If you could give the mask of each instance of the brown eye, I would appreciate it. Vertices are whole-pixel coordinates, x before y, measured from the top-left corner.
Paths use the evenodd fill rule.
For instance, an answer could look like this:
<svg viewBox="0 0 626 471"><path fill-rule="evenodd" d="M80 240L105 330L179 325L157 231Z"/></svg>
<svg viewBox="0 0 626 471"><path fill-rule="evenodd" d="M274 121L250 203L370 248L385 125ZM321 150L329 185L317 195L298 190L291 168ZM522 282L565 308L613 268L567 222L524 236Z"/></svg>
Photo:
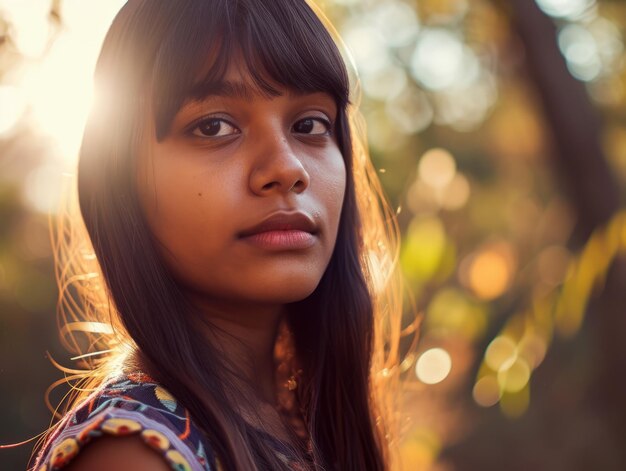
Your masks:
<svg viewBox="0 0 626 471"><path fill-rule="evenodd" d="M225 120L220 118L208 118L197 123L192 130L192 134L199 137L220 137L239 133L239 130L234 126Z"/></svg>
<svg viewBox="0 0 626 471"><path fill-rule="evenodd" d="M330 123L322 118L306 118L301 120L294 124L293 128L295 132L300 134L319 135L326 135L330 134Z"/></svg>

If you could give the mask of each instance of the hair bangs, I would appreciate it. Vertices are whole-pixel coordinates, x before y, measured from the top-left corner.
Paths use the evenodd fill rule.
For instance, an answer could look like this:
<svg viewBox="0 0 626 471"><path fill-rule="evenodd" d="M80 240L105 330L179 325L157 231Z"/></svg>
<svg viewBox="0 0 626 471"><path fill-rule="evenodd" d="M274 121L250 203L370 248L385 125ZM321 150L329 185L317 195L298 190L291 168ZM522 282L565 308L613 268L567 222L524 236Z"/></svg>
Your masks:
<svg viewBox="0 0 626 471"><path fill-rule="evenodd" d="M165 137L176 114L186 101L201 100L214 85L222 80L233 57L240 56L252 82L250 86L262 96L271 97L280 95L279 86L298 93L324 92L332 96L340 108L345 108L349 102L349 79L344 63L330 34L304 1L295 1L296 8L286 9L273 0L233 0L214 3L211 9L207 8L208 2L191 2L176 11L178 18L166 32L157 54L152 75L152 98L158 140Z"/></svg>

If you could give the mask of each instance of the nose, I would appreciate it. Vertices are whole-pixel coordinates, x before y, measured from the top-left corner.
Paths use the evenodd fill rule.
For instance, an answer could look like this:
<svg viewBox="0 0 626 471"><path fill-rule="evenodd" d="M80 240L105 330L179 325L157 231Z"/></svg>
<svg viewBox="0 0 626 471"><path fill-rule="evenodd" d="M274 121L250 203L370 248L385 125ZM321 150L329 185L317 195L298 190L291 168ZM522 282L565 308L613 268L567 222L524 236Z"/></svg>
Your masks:
<svg viewBox="0 0 626 471"><path fill-rule="evenodd" d="M309 186L310 178L300 159L289 144L288 139L282 134L270 136L264 144L259 143L258 150L259 154L250 176L250 189L259 196L266 196L277 192L286 194L290 192L301 193Z"/></svg>

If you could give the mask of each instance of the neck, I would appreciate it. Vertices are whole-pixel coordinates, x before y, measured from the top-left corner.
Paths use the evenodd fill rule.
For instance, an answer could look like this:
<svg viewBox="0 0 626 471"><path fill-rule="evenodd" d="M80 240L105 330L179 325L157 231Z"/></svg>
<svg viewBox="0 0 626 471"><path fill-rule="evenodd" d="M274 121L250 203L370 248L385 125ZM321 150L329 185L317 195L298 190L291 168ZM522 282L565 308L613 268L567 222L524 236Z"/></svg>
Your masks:
<svg viewBox="0 0 626 471"><path fill-rule="evenodd" d="M250 424L288 442L293 439L292 432L286 431L282 415L286 415L291 427L302 440L306 439L307 433L301 417L295 406L295 393L289 383L296 380L292 376L294 366L293 347L289 344L290 338L281 322L284 318L285 312L284 306L228 306L192 298L192 302L201 316L197 317L196 327L205 334L206 340L228 360L227 370L235 372L227 378L240 394L251 400L241 403L235 402L231 405ZM277 339L280 335L281 339L277 346ZM141 370L141 362L137 363Z"/></svg>
<svg viewBox="0 0 626 471"><path fill-rule="evenodd" d="M234 369L241 374L242 378L235 378L236 382L246 383L253 386L252 395L270 404L274 404L276 399L274 350L279 327L284 315L284 308L279 305L219 305L212 300L211 302L195 299L194 304L199 307L203 317L199 321L200 328L206 332L207 339L231 361ZM247 389L246 384L240 385Z"/></svg>

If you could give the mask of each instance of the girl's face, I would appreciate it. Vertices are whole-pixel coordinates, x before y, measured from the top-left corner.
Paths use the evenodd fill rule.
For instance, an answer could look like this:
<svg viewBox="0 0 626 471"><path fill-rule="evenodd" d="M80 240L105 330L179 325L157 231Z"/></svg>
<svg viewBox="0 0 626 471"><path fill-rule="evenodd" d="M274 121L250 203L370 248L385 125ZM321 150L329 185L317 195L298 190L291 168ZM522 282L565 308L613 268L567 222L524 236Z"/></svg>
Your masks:
<svg viewBox="0 0 626 471"><path fill-rule="evenodd" d="M170 269L186 291L193 296L210 302L280 304L301 300L313 292L327 267L335 244L346 183L346 170L334 133L337 110L333 97L324 93L295 95L281 86L282 96L267 98L254 91L249 73L239 60L233 60L222 82L214 87L206 98L185 104L175 117L168 135L158 143L153 127L148 133L147 144L139 156L138 179L139 198L149 226Z"/></svg>

